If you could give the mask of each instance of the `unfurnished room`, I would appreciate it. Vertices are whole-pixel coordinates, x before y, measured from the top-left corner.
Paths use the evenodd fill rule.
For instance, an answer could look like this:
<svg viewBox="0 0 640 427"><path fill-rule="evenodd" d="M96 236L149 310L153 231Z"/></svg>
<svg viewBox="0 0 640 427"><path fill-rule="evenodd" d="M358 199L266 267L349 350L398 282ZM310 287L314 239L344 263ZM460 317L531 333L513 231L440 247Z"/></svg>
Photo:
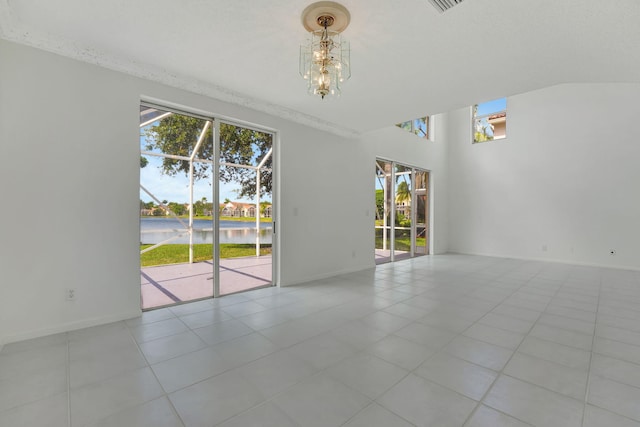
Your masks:
<svg viewBox="0 0 640 427"><path fill-rule="evenodd" d="M0 359L0 427L231 427L235 426L640 427L640 144L636 143L640 113L640 2L633 0L417 0L389 1L237 0L129 1L61 0L0 0Z"/></svg>

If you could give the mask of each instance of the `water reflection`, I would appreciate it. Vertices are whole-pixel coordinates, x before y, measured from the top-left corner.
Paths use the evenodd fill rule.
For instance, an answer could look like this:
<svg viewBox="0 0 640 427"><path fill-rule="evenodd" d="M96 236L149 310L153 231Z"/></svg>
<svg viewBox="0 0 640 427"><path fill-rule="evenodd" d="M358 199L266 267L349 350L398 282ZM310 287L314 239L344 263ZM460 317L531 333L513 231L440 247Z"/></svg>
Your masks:
<svg viewBox="0 0 640 427"><path fill-rule="evenodd" d="M185 228L175 219L169 218L141 218L141 235L140 239L143 244L156 244L185 232L185 235L171 241L171 243L189 243L189 236L186 232ZM256 228L254 222L220 221L219 243L247 243L254 244L256 241ZM194 220L194 243L206 243L213 244L213 234L212 221L206 220ZM272 227L271 223L260 223L260 243L270 244L272 235Z"/></svg>

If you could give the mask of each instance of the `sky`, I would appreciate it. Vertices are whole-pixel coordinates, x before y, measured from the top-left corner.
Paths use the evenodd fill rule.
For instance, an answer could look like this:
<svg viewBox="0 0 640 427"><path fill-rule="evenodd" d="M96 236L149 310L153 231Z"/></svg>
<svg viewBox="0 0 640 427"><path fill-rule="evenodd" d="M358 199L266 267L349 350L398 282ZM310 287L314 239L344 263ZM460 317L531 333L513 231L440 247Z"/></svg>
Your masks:
<svg viewBox="0 0 640 427"><path fill-rule="evenodd" d="M479 104L478 105L478 116L494 113L500 111L506 110L506 97L498 99Z"/></svg>
<svg viewBox="0 0 640 427"><path fill-rule="evenodd" d="M161 201L166 200L171 202L184 203L189 203L188 179L186 175L182 173L174 176L164 175L159 166L162 159L155 157L147 156L149 163L146 167L141 169L140 174L140 184L142 185ZM194 200L201 200L204 196L210 203L213 199L212 180L210 176L208 180L199 180L194 183ZM249 201L240 199L233 191L236 187L232 184L224 183L220 182L220 200L223 201L227 198L233 201ZM140 199L146 202L151 201L151 197L141 190L140 193Z"/></svg>
<svg viewBox="0 0 640 427"><path fill-rule="evenodd" d="M173 176L163 174L161 168L162 158L154 156L145 156L148 161L147 166L140 169L140 184L148 190L160 201L166 200L169 202L188 203L189 199L188 176L182 172ZM214 200L213 194L212 177L195 181L194 186L194 201L201 200L205 196L208 203ZM248 203L255 202L255 198L239 198L235 190L240 187L233 183L229 183L219 182L219 201L222 202L226 199ZM146 203L153 200L147 193L140 189L140 199ZM140 140L141 151L145 149L145 137L141 135ZM264 201L271 201L271 196L260 198Z"/></svg>

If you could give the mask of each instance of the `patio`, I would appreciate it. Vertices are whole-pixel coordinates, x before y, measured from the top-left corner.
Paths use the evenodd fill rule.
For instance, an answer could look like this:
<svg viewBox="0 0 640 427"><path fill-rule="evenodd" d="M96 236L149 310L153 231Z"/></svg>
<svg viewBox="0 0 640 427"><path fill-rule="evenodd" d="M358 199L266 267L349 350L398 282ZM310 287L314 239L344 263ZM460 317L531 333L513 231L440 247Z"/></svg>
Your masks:
<svg viewBox="0 0 640 427"><path fill-rule="evenodd" d="M213 296L213 261L206 261L191 264L185 263L141 268L141 294L143 310L209 297ZM259 257L224 258L220 260L220 295L235 293L258 287L270 285L272 281L272 259L271 254Z"/></svg>
<svg viewBox="0 0 640 427"><path fill-rule="evenodd" d="M382 264L387 263L391 261L391 251L387 249L375 249L375 264ZM410 252L406 251L400 251L396 250L394 255L395 255L394 259L397 261L411 258Z"/></svg>

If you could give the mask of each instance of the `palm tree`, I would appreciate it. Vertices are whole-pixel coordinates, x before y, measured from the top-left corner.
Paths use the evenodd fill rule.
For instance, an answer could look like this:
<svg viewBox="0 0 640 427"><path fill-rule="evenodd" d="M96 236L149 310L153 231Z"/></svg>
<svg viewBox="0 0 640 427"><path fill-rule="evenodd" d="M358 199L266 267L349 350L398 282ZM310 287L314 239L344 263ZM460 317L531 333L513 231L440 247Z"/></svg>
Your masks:
<svg viewBox="0 0 640 427"><path fill-rule="evenodd" d="M410 211L411 191L407 182L402 180L396 187L396 196L395 200L397 208L396 210L396 225L400 225L407 226L402 224L409 219L411 215ZM398 208L398 205L402 206Z"/></svg>
<svg viewBox="0 0 640 427"><path fill-rule="evenodd" d="M410 200L411 196L411 192L408 185L406 181L401 181L398 185L396 189L396 204L399 204Z"/></svg>

